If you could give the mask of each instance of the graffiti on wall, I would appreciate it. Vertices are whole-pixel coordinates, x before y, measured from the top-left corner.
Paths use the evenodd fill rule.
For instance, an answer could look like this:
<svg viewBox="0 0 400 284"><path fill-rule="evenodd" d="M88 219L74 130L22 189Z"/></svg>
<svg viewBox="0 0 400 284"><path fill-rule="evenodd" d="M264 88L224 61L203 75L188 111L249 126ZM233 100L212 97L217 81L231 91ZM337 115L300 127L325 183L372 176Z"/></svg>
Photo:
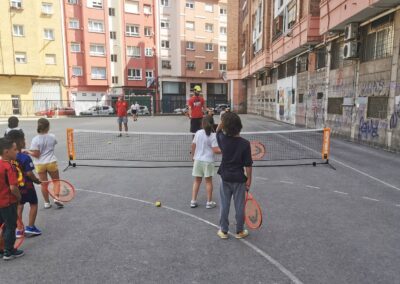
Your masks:
<svg viewBox="0 0 400 284"><path fill-rule="evenodd" d="M391 116L389 125L390 127L390 129L395 129L399 125L400 113L400 96L396 96L395 99L395 107L394 111Z"/></svg>
<svg viewBox="0 0 400 284"><path fill-rule="evenodd" d="M277 101L276 108L277 106L276 115L277 119L283 121L294 124L295 122L296 109L295 108L295 92L297 76L293 76L282 79L278 80L277 85Z"/></svg>
<svg viewBox="0 0 400 284"><path fill-rule="evenodd" d="M388 89L384 79L381 79L377 80L360 82L359 91L359 96L367 96L372 95L383 96L387 94Z"/></svg>

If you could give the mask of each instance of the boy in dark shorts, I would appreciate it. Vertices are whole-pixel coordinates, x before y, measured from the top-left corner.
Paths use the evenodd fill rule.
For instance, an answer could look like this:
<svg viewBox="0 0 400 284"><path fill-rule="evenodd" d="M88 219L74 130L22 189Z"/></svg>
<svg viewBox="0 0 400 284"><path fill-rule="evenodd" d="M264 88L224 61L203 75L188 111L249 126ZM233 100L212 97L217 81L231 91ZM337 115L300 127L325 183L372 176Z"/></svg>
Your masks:
<svg viewBox="0 0 400 284"><path fill-rule="evenodd" d="M16 239L15 234L17 223L17 203L21 197L18 187L17 174L15 168L11 163L11 161L16 159L17 153L17 149L16 144L4 138L0 138L0 157L1 155L0 164L0 224L6 224L3 232L4 246L4 251L1 249L0 254L4 260L11 260L17 257L23 256L24 252L21 250L14 249L14 244Z"/></svg>
<svg viewBox="0 0 400 284"><path fill-rule="evenodd" d="M252 178L252 160L250 142L239 135L242 128L242 124L240 118L236 113L228 112L222 116L221 122L217 129L217 141L222 153L222 160L218 172L221 177L220 194L221 205L220 216L220 229L217 234L221 239L228 239L229 223L229 215L230 203L233 195L234 204L236 215L236 233L235 237L239 239L244 238L248 235L248 231L244 229L244 217L245 191L250 189Z"/></svg>
<svg viewBox="0 0 400 284"><path fill-rule="evenodd" d="M18 206L18 215L21 219L25 203L30 203L29 221L28 226L25 227L25 233L31 235L41 235L41 231L35 226L35 221L37 216L38 208L38 200L34 185L34 183L39 184L42 182L38 179L33 172L34 168L33 162L29 155L21 152L25 147L25 139L24 135L21 131L13 130L8 133L7 138L16 144L18 152L15 165L20 172L21 177L18 185L21 195L21 199ZM18 238L22 237L23 232L22 228L17 228L16 237Z"/></svg>

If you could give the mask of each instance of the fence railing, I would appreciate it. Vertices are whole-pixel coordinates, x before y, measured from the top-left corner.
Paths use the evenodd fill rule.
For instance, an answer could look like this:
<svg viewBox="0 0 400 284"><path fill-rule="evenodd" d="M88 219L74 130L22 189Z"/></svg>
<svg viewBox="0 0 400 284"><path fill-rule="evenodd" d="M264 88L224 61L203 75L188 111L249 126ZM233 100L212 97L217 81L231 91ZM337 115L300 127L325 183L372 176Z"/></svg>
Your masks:
<svg viewBox="0 0 400 284"><path fill-rule="evenodd" d="M94 100L86 101L48 100L0 100L0 116L4 117L13 115L20 116L53 116L58 115L62 116L66 115L68 116L81 115L81 112L86 112L91 108L97 106L110 106L115 108L115 101L92 101ZM163 100L154 100L152 105L150 102L141 102L141 105L146 105L151 115L152 114L170 114L179 112L179 109L184 109L187 105L187 99L165 99ZM214 108L219 104L229 104L228 100L220 99L211 99L206 101L207 108L208 107Z"/></svg>

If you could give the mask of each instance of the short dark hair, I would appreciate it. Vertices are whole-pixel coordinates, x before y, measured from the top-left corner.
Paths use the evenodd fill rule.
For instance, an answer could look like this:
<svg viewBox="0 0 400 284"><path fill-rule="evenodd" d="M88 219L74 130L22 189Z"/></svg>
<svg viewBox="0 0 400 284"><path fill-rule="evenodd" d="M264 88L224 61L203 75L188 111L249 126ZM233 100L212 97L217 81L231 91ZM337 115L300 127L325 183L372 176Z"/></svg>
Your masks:
<svg viewBox="0 0 400 284"><path fill-rule="evenodd" d="M37 131L38 133L42 133L49 129L50 125L49 120L45 118L40 118L38 121Z"/></svg>
<svg viewBox="0 0 400 284"><path fill-rule="evenodd" d="M14 128L18 127L19 121L19 119L15 116L10 116L8 119L8 127L10 128Z"/></svg>
<svg viewBox="0 0 400 284"><path fill-rule="evenodd" d="M21 141L25 139L25 137L24 133L20 130L11 130L6 136L7 139L18 144L17 142Z"/></svg>
<svg viewBox="0 0 400 284"><path fill-rule="evenodd" d="M235 113L231 112L227 112L222 115L221 119L223 124L223 129L226 135L229 136L235 136L239 134L243 126L242 125L240 117Z"/></svg>
<svg viewBox="0 0 400 284"><path fill-rule="evenodd" d="M6 138L0 138L0 156L2 156L5 150L11 149L13 146L14 142Z"/></svg>

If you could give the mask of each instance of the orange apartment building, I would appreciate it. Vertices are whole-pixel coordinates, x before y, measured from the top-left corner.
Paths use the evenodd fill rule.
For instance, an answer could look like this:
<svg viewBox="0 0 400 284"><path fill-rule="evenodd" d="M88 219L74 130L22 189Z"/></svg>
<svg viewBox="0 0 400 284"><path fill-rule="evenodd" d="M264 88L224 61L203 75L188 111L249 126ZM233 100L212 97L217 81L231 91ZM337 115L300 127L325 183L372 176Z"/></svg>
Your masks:
<svg viewBox="0 0 400 284"><path fill-rule="evenodd" d="M242 0L235 3L230 3L228 13L229 21L228 32L239 36L229 38L228 46L236 47L229 50L227 79L233 106L237 111L259 114L287 123L312 128L330 127L333 134L364 143L378 145L391 149L400 150L400 72L399 53L400 31L400 2L395 0Z"/></svg>
<svg viewBox="0 0 400 284"><path fill-rule="evenodd" d="M209 106L214 106L218 103L226 103L229 99L227 95L227 84L224 79L226 70L228 48L227 47L227 13L228 7L227 0L220 1L216 0L157 0L159 9L157 20L158 31L157 36L157 52L159 75L158 80L160 88L162 103L162 112L172 112L174 108L183 107L190 96L195 85L201 85L202 93Z"/></svg>
<svg viewBox="0 0 400 284"><path fill-rule="evenodd" d="M147 95L153 97L154 101L158 98L156 81L157 75L157 63L155 55L156 44L155 39L155 23L154 14L155 8L152 0L136 1L127 0L123 1L117 0L65 0L64 5L64 15L67 51L67 59L69 83L68 90L70 100L74 102L88 101L87 105L82 102L80 107L75 104L75 108L87 108L91 101L96 103L109 100L123 94L130 96Z"/></svg>

